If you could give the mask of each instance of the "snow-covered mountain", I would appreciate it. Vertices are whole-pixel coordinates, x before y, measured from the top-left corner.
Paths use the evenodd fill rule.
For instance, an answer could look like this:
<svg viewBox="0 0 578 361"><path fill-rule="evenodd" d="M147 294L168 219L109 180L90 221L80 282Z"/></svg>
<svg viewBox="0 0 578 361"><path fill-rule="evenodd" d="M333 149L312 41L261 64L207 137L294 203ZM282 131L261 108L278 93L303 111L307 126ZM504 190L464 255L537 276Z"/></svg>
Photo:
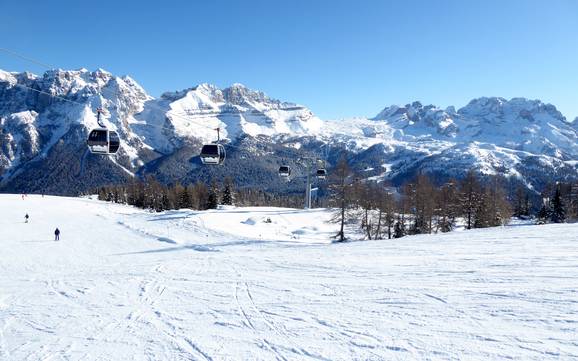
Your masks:
<svg viewBox="0 0 578 361"><path fill-rule="evenodd" d="M388 106L372 119L361 118L324 122L303 106L277 100L239 84L223 89L207 84L175 92L167 92L156 100L130 77L117 77L103 70L90 71L83 69L75 71L52 70L40 75L0 71L0 189L16 191L39 191L69 193L88 189L102 184L151 174L166 182L186 182L217 177L232 176L243 185L282 189L299 188L300 179L288 185L277 180L275 169L281 163L288 163L300 169L294 160L305 154L327 159L329 168L343 150L347 151L353 167L369 178L399 182L420 171L430 172L440 179L462 175L471 168L485 174L502 173L536 188L553 179L578 177L578 123L567 121L553 105L526 99L478 98L456 111L454 107L444 109L416 102L403 106ZM119 133L123 142L119 153L111 158L86 153L85 139L89 130L96 126L95 110L100 107L106 109L105 124ZM220 135L229 145L227 167L208 168L200 166L197 157L201 143L216 140L216 128L220 128Z"/></svg>

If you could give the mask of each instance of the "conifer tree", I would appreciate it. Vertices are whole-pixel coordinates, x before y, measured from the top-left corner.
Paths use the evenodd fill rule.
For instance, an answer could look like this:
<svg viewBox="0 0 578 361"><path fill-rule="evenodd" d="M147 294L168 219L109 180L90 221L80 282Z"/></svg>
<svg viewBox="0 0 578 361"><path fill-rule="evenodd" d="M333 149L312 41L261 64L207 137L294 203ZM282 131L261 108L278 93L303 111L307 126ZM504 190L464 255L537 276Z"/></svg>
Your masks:
<svg viewBox="0 0 578 361"><path fill-rule="evenodd" d="M492 226L493 212L491 201L491 197L488 191L486 189L483 193L478 194L478 200L476 203L476 207L474 211L474 217L473 228L484 228Z"/></svg>
<svg viewBox="0 0 578 361"><path fill-rule="evenodd" d="M574 183L569 185L569 196L570 200L567 204L567 217L577 221L578 217L578 183Z"/></svg>
<svg viewBox="0 0 578 361"><path fill-rule="evenodd" d="M191 197L188 187L182 187L179 197L178 208L182 209L185 208L192 208L192 204Z"/></svg>
<svg viewBox="0 0 578 361"><path fill-rule="evenodd" d="M554 223L564 223L566 219L566 211L565 206L562 200L560 185L556 189L554 197L552 201L552 205L551 220Z"/></svg>
<svg viewBox="0 0 578 361"><path fill-rule="evenodd" d="M537 224L544 224L548 223L551 216L550 214L550 210L546 203L547 202L544 202L537 216Z"/></svg>
<svg viewBox="0 0 578 361"><path fill-rule="evenodd" d="M100 187L98 193L98 200L105 201L107 200L107 192L105 187Z"/></svg>
<svg viewBox="0 0 578 361"><path fill-rule="evenodd" d="M522 218L526 217L530 215L530 200L528 190L524 185L518 185L515 192L514 199L513 216L517 217Z"/></svg>
<svg viewBox="0 0 578 361"><path fill-rule="evenodd" d="M216 209L218 206L218 190L217 186L215 182L213 182L213 183L209 189L208 199L207 200L206 209Z"/></svg>
<svg viewBox="0 0 578 361"><path fill-rule="evenodd" d="M163 188L162 191L161 200L160 205L161 203L161 208L165 210L169 210L173 208L170 201L168 190L167 188Z"/></svg>
<svg viewBox="0 0 578 361"><path fill-rule="evenodd" d="M394 233L393 237L396 238L400 238L406 235L405 222L403 217L399 216L398 217L394 227Z"/></svg>
<svg viewBox="0 0 578 361"><path fill-rule="evenodd" d="M229 178L225 181L225 185L222 196L222 204L225 205L233 205L234 201L232 180Z"/></svg>

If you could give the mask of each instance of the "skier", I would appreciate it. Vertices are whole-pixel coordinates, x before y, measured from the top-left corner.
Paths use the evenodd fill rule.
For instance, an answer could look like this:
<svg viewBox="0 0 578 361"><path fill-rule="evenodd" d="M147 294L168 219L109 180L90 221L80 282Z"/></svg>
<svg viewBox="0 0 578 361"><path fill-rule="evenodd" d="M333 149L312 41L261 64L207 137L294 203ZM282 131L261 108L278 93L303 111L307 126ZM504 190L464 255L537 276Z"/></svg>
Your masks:
<svg viewBox="0 0 578 361"><path fill-rule="evenodd" d="M29 217L29 216L27 213L25 216L25 223L28 223Z"/></svg>
<svg viewBox="0 0 578 361"><path fill-rule="evenodd" d="M60 231L57 227L55 231L54 230L55 237L55 241L58 241L59 239Z"/></svg>

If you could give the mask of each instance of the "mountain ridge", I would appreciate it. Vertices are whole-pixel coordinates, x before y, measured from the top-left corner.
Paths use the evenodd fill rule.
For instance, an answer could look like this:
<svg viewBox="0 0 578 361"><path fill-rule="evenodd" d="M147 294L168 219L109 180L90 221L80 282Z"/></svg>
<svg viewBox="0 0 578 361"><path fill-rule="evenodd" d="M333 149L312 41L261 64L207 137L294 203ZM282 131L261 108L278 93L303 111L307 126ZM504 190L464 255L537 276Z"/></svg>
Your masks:
<svg viewBox="0 0 578 361"><path fill-rule="evenodd" d="M120 168L112 179L102 173L98 180L71 177L75 192L81 190L83 184L97 186L102 183L122 181L126 176L151 174L167 180L167 172L184 181L193 181L218 174L247 178L237 173L228 174L228 168L217 170L199 167L196 156L202 143L216 140L215 128L221 128L221 138L234 147L250 138L259 140L265 149L257 153L256 142L250 141L253 153L231 147L229 154L239 167L243 164L271 189L284 189L288 187L264 172L275 173L275 163L296 161L278 155L287 147L294 156L315 156L325 159L331 167L339 152L346 151L356 170L373 169L365 175L373 180L399 182L421 169L430 171L439 178L459 176L467 169L475 169L482 174L504 174L537 189L551 178L578 178L578 123L568 121L553 105L523 98L479 97L457 110L451 106L444 109L417 101L401 106L387 106L374 117L323 121L305 106L275 99L237 83L222 89L206 83L178 91L165 92L158 99L151 96L130 76L117 77L101 68L91 72L85 69L71 70L49 70L40 76L27 72L20 73L0 71L0 177L0 189L17 190L33 185L36 176L41 184L51 184L46 175L40 174L33 168L55 159L67 158L71 168L90 168L93 174L99 169ZM52 154L62 152L82 152L85 134L96 125L95 110L100 107L106 108L105 124L118 132L122 140L121 150L113 158L79 154ZM261 181L249 181L244 186L264 185ZM71 190L64 182L52 188ZM181 171L167 171L168 167L178 167ZM371 147L382 144L378 153ZM271 154L269 159L261 159L263 154ZM55 168L44 164L44 171ZM542 169L543 177L535 169ZM298 189L300 180L293 185Z"/></svg>

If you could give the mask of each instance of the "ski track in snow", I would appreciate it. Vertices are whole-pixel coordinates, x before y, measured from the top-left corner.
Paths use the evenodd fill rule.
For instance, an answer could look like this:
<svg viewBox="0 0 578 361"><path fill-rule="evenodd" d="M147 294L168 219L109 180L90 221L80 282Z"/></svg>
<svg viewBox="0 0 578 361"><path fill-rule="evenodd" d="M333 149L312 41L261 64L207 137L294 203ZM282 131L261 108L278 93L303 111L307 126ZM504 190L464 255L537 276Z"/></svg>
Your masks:
<svg viewBox="0 0 578 361"><path fill-rule="evenodd" d="M199 212L182 210L156 213L84 199L30 196L23 201L19 195L0 195L0 245L0 360L468 360L472 359L515 360L578 360L578 266L578 225L519 226L390 240L329 244L328 240L335 226L323 222L330 217L326 210L303 211L273 208L227 208L216 211ZM53 242L52 233L56 226L62 230L61 241ZM21 222L24 213L32 215L29 225Z"/></svg>

